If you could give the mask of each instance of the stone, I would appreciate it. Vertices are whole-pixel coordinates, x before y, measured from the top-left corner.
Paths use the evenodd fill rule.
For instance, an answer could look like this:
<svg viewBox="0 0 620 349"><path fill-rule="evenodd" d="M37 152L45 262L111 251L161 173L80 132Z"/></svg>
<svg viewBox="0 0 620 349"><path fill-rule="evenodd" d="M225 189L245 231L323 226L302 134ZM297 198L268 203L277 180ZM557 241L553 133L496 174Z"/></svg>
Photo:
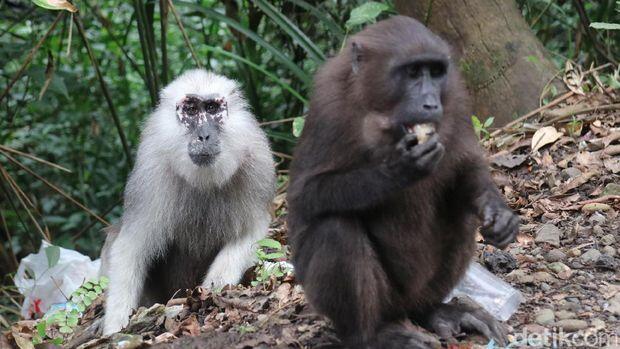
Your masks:
<svg viewBox="0 0 620 349"><path fill-rule="evenodd" d="M605 246L602 250L603 254L611 256L615 256L617 252L615 248L611 246Z"/></svg>
<svg viewBox="0 0 620 349"><path fill-rule="evenodd" d="M533 276L528 274L525 270L521 269L518 269L513 271L506 275L506 277L509 281L513 281L520 284L530 284L534 282L534 280Z"/></svg>
<svg viewBox="0 0 620 349"><path fill-rule="evenodd" d="M576 317L576 313L565 310L559 310L555 314L559 321L560 320L571 319Z"/></svg>
<svg viewBox="0 0 620 349"><path fill-rule="evenodd" d="M606 246L613 245L616 241L615 236L612 234L607 234L600 238L601 245L602 244Z"/></svg>
<svg viewBox="0 0 620 349"><path fill-rule="evenodd" d="M573 248L568 251L568 255L572 257L577 257L581 256L582 253L580 249L578 248Z"/></svg>
<svg viewBox="0 0 620 349"><path fill-rule="evenodd" d="M581 255L581 260L585 265L594 264L601 257L601 253L599 250L595 249L590 249Z"/></svg>
<svg viewBox="0 0 620 349"><path fill-rule="evenodd" d="M620 195L620 184L614 183L608 183L603 190L602 195Z"/></svg>
<svg viewBox="0 0 620 349"><path fill-rule="evenodd" d="M581 176L582 172L578 169L574 167L568 167L560 172L560 175L563 180L566 181L569 179L574 178Z"/></svg>
<svg viewBox="0 0 620 349"><path fill-rule="evenodd" d="M586 321L577 319L566 319L564 320L557 321L557 322L553 325L561 329L566 332L574 332L585 329L588 327L588 323Z"/></svg>
<svg viewBox="0 0 620 349"><path fill-rule="evenodd" d="M596 268L606 270L612 271L616 271L618 267L618 263L613 256L612 256L605 254L606 255L601 255L597 261L595 263Z"/></svg>
<svg viewBox="0 0 620 349"><path fill-rule="evenodd" d="M561 230L554 225L550 224L545 224L539 228L536 234L535 242L540 243L547 243L558 248L560 245Z"/></svg>
<svg viewBox="0 0 620 349"><path fill-rule="evenodd" d="M606 324L603 320L596 318L591 320L591 327L592 327L596 330L602 330L606 328Z"/></svg>
<svg viewBox="0 0 620 349"><path fill-rule="evenodd" d="M601 236L605 234L604 230L603 229L600 225L595 225L592 229L592 233L597 236Z"/></svg>
<svg viewBox="0 0 620 349"><path fill-rule="evenodd" d="M609 305L606 310L616 316L620 316L620 299L617 298L619 297L615 297L611 299L610 298Z"/></svg>
<svg viewBox="0 0 620 349"><path fill-rule="evenodd" d="M552 324L555 320L555 315L552 309L541 309L535 316L535 322L540 325L547 325Z"/></svg>
<svg viewBox="0 0 620 349"><path fill-rule="evenodd" d="M558 249L552 249L546 253L544 257L545 257L546 261L551 262L558 262L564 260L566 257L566 255L562 250Z"/></svg>
<svg viewBox="0 0 620 349"><path fill-rule="evenodd" d="M572 274L572 271L570 267L569 267L563 263L559 262L555 262L548 265L549 270L553 272L559 278L563 280L569 279Z"/></svg>
<svg viewBox="0 0 620 349"><path fill-rule="evenodd" d="M533 277L535 282L554 283L556 279L549 273L547 272L542 271L538 272L534 272Z"/></svg>

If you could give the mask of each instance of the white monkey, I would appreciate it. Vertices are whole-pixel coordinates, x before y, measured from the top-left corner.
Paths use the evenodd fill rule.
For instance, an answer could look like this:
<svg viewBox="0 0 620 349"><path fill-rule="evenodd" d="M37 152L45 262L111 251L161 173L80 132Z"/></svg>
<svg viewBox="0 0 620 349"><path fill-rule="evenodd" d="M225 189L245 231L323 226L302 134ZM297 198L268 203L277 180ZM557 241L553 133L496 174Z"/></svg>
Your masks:
<svg viewBox="0 0 620 349"><path fill-rule="evenodd" d="M109 233L102 254L102 273L110 278L103 332L107 335L118 331L127 324L130 311L140 305L149 305L157 302L164 303L178 290L201 284L206 287L218 287L239 282L245 270L255 262L255 243L267 234L270 219L269 207L275 192L275 170L267 139L250 111L237 83L225 77L202 70L192 70L183 74L163 89L160 96L160 104L147 120L142 133L135 166L127 182L124 199L124 211L119 227Z"/></svg>

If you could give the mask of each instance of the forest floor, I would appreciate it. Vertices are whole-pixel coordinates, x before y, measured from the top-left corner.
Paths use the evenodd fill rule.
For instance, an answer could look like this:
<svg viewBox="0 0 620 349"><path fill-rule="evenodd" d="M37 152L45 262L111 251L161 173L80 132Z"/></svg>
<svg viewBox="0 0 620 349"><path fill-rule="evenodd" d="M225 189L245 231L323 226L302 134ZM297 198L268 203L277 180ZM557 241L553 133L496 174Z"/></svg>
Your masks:
<svg viewBox="0 0 620 349"><path fill-rule="evenodd" d="M543 340L544 347L566 347L620 348L620 158L620 114L617 90L603 89L581 96L577 87L526 118L514 128L506 127L495 132L483 143L488 150L494 178L510 204L521 216L521 228L516 242L503 251L479 243L477 261L520 290L525 300L507 323L516 347L525 347L524 338L535 348L537 340ZM84 314L81 324L65 342L67 348L134 348L146 346L161 348L303 348L338 347L338 342L328 322L313 312L305 301L303 291L290 274L253 286L235 286L215 293L198 288L164 305L138 309L124 333L100 338L97 331L102 315L102 299L95 302ZM33 321L20 321L0 339L0 348L13 347L29 348L27 341L35 330ZM463 334L450 348L492 348L481 336ZM285 228L282 216L272 223L272 236L285 244Z"/></svg>

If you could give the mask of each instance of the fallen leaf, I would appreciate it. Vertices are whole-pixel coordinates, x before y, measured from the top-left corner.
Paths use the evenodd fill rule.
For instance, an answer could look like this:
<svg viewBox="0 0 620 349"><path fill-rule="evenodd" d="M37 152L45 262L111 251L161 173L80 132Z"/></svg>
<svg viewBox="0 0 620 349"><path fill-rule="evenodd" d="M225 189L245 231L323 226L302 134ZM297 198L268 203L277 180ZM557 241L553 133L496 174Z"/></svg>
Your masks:
<svg viewBox="0 0 620 349"><path fill-rule="evenodd" d="M531 145L532 151L536 151L546 145L553 143L559 139L563 134L559 132L552 126L546 126L548 127L543 127L537 130L532 137L532 141Z"/></svg>
<svg viewBox="0 0 620 349"><path fill-rule="evenodd" d="M494 164L511 169L516 167L522 164L527 159L527 155L511 154L500 154L493 157L489 160Z"/></svg>

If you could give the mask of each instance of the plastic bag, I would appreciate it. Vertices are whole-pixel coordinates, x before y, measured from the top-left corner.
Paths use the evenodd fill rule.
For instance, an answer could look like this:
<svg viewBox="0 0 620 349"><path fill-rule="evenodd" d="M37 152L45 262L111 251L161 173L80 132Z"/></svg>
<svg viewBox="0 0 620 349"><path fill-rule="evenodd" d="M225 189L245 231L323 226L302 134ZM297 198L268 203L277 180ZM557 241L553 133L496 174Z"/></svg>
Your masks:
<svg viewBox="0 0 620 349"><path fill-rule="evenodd" d="M100 265L100 260L93 261L88 257L76 251L54 246L43 240L39 252L35 254L31 254L21 260L14 281L19 291L25 298L20 312L25 319L30 319L39 317L48 311L52 306L66 303L71 294L88 279L97 278Z"/></svg>
<svg viewBox="0 0 620 349"><path fill-rule="evenodd" d="M466 296L473 300L481 306L498 320L505 321L511 317L523 301L523 297L519 291L493 274L476 262L472 262L469 267L464 277L446 299L445 302L449 302L453 298L459 296Z"/></svg>

